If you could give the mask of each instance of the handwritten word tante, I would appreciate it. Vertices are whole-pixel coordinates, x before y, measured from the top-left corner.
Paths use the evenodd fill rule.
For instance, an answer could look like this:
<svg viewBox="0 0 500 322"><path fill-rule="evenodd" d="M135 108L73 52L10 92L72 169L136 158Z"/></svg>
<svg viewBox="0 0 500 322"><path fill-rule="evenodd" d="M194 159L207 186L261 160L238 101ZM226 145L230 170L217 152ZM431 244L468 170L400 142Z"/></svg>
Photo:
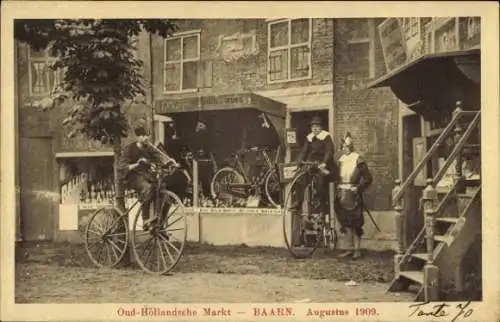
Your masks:
<svg viewBox="0 0 500 322"><path fill-rule="evenodd" d="M279 307L275 308L254 308L253 311L253 315L256 316L262 317L271 316L294 316L293 309L290 307Z"/></svg>
<svg viewBox="0 0 500 322"><path fill-rule="evenodd" d="M348 310L338 309L339 308L331 309L313 309L309 308L306 315L309 316L316 316L321 318L329 316L345 316L349 315L349 311Z"/></svg>
<svg viewBox="0 0 500 322"><path fill-rule="evenodd" d="M421 317L425 319L430 317L437 318L441 318L444 320L453 322L458 321L459 318L466 319L470 317L474 313L474 309L470 307L471 301L467 301L469 302L455 304L439 303L437 304L428 302L412 304L408 307L415 309L409 314L409 317Z"/></svg>

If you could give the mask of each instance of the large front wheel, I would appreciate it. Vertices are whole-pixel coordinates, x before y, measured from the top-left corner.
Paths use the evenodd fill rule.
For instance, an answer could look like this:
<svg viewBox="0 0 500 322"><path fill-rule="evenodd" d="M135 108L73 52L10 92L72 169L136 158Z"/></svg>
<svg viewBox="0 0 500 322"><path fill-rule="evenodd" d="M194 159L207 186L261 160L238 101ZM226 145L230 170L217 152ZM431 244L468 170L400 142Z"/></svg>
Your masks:
<svg viewBox="0 0 500 322"><path fill-rule="evenodd" d="M156 198L156 202L150 202L150 213L148 224L144 225L142 218L142 212L144 205L140 207L135 216L132 234L132 246L135 258L142 270L148 273L160 275L165 274L173 269L179 261L182 255L185 246L187 235L187 220L183 204L177 195L167 190L162 190L160 197Z"/></svg>
<svg viewBox="0 0 500 322"><path fill-rule="evenodd" d="M312 176L307 172L301 172L290 183L287 189L288 190L283 209L283 229L286 246L293 257L301 259L311 257L316 250L323 242L324 226L324 215L319 211L320 207L317 193L314 182L309 182ZM302 194L302 199L299 194Z"/></svg>

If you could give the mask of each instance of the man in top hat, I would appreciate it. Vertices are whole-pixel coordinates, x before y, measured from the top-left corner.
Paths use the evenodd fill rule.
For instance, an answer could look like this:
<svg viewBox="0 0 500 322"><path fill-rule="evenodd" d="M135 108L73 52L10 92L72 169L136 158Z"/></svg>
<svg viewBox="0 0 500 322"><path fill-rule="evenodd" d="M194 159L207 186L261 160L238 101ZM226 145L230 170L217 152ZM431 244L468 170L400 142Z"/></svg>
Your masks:
<svg viewBox="0 0 500 322"><path fill-rule="evenodd" d="M323 130L321 117L316 116L311 119L310 126L311 132L307 135L306 140L298 159L299 166L303 161L312 162L319 162L319 168L322 174L318 183L318 189L320 193L321 209L322 212L328 212L327 206L328 188L328 182L335 179L337 175L337 171L333 156L334 144L329 132ZM292 208L298 209L296 208L301 206L303 199L303 194L299 192ZM297 188L302 191L306 183L304 182L299 184Z"/></svg>
<svg viewBox="0 0 500 322"><path fill-rule="evenodd" d="M120 180L124 181L126 187L134 189L139 195L139 199L144 205L142 213L143 225L143 229L147 231L149 224L149 202L144 202L149 193L153 188L155 181L149 174L150 168L155 164L162 163L166 163L170 161L175 161L166 155L161 154L158 150L154 149L149 142L149 135L143 126L135 128L136 141L127 145L122 152L119 163L119 168Z"/></svg>
<svg viewBox="0 0 500 322"><path fill-rule="evenodd" d="M372 176L364 159L358 153L354 152L354 146L351 136L348 132L342 143L343 154L339 160L339 181L337 188L335 202L335 211L341 227L341 232L347 234L347 236L352 248L339 255L339 257L347 257L352 255L353 260L361 257L360 246L364 223L363 210L363 191L371 185L372 181Z"/></svg>

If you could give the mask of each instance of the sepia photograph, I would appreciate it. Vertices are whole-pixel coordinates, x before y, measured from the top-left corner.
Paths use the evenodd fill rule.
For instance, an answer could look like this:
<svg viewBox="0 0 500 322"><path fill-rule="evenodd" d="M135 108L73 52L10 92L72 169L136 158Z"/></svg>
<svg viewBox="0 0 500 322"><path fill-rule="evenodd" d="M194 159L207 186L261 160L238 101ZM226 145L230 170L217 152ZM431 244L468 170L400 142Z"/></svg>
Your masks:
<svg viewBox="0 0 500 322"><path fill-rule="evenodd" d="M498 290L486 292L485 259L498 259L498 221L486 221L483 184L490 145L499 145L498 135L489 136L486 151L485 130L484 19L479 15L409 15L324 17L313 15L283 15L272 17L190 17L155 12L150 18L131 14L108 18L97 15L37 18L24 15L11 19L9 33L12 59L10 88L11 102L2 101L2 131L7 104L12 111L11 150L5 150L6 134L2 132L2 187L12 188L11 227L2 222L2 244L7 229L14 238L9 246L13 251L12 293L14 304L114 304L102 317L134 320L223 319L253 321L285 317L297 320L322 318L350 320L391 320L483 321L474 305L498 300ZM495 248L487 252L485 228L494 224ZM392 305L405 303L401 316L390 313ZM499 123L498 104L488 107ZM15 168L3 167L7 153ZM497 158L487 164L498 168Z"/></svg>

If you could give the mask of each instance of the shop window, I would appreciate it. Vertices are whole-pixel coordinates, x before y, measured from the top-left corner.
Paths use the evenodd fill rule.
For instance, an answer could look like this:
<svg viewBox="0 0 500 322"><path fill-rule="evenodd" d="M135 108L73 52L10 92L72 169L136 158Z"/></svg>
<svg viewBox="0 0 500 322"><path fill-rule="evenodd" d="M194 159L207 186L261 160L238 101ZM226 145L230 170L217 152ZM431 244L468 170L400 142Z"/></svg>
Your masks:
<svg viewBox="0 0 500 322"><path fill-rule="evenodd" d="M375 77L375 61L373 44L374 32L374 26L371 20L363 19L347 19L345 26L348 37L346 50L349 61L349 70L352 78L371 78Z"/></svg>
<svg viewBox="0 0 500 322"><path fill-rule="evenodd" d="M200 53L200 31L181 34L165 40L164 82L164 92L179 92L196 90L198 86Z"/></svg>
<svg viewBox="0 0 500 322"><path fill-rule="evenodd" d="M268 82L272 83L305 79L311 78L312 74L311 65L311 48L312 28L311 19L286 19L275 21L268 23Z"/></svg>
<svg viewBox="0 0 500 322"><path fill-rule="evenodd" d="M50 65L55 62L55 57L50 56L48 50L35 51L30 48L28 49L29 63L29 92L31 96L44 96L49 95L51 91L53 91L60 81L61 77L61 72L58 70L51 70Z"/></svg>

